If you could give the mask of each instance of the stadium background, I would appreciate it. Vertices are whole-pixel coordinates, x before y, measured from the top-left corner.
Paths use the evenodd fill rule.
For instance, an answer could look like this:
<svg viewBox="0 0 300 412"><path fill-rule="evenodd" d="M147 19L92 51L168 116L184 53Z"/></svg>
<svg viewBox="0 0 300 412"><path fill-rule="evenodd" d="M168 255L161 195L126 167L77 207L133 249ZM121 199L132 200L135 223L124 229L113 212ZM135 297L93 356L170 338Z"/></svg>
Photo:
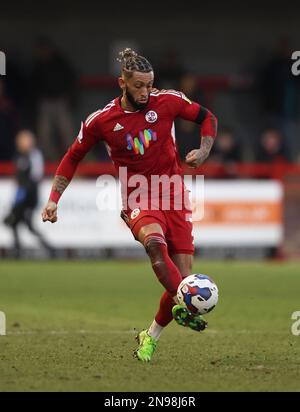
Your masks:
<svg viewBox="0 0 300 412"><path fill-rule="evenodd" d="M229 154L220 147L197 173L205 175L206 199L204 222L194 226L197 233L195 271L206 271L215 276L224 297L218 312L211 315L214 330L204 338L204 343L217 336L213 353L203 355L210 366L206 368L207 382L199 386L188 380L182 387L171 384L167 378L175 372L160 354L157 362L166 372L166 381L157 386L154 369L153 381L147 381L149 390L207 390L254 389L262 390L283 389L280 373L288 381L287 390L298 390L296 365L299 360L298 342L290 337L290 314L297 309L299 284L298 265L300 238L299 204L300 200L300 165L299 78L291 75L291 52L300 49L299 39L300 7L293 3L283 10L282 6L265 2L210 4L191 1L187 4L166 1L158 3L90 2L78 4L68 1L39 3L32 1L16 5L8 3L1 5L0 26L0 49L6 53L7 75L0 77L0 157L0 272L1 294L0 309L6 313L8 335L1 340L7 351L6 361L10 368L10 355L15 356L17 368L25 371L16 377L6 371L2 376L0 390L145 390L145 386L131 379L125 385L127 364L109 352L108 347L119 352L113 335L100 335L104 345L99 348L98 335L83 332L116 329L131 333L133 326L140 328L156 308L151 295L159 296L159 288L152 276L142 248L137 245L118 219L118 211L104 220L96 206L96 179L101 173L115 175L104 148L99 146L83 162L60 204L60 221L55 225L43 225L40 220L40 209L47 199L52 177L67 142L71 143L78 131L82 120L119 94L115 77L118 69L115 59L118 50L131 46L147 57L154 65L158 87L184 89L187 94L212 110L219 119L220 132L234 137L234 144ZM36 208L35 223L57 250L55 262L51 262L47 253L25 228L21 229L22 248L21 262L15 262L11 232L2 222L14 197L14 138L17 131L24 128L34 130L45 159L45 176L40 186L40 208ZM63 55L72 74L72 88L66 91L73 133L67 133L64 144L56 129L51 136L58 151L51 156L38 131L39 110L44 91L39 90L38 74L33 75L37 50L41 47L54 47ZM82 345L83 336L88 338L92 354L111 372L99 372L89 359L89 351L77 351L77 368L83 361L90 364L90 380L86 378L86 371L80 369L78 381L74 381L76 362L64 365L63 354L68 352L74 335L77 348ZM197 131L178 121L176 131L181 157L198 143ZM62 373L57 363L43 364L53 378L40 375L40 358L45 336L51 335L47 346L52 358L58 358L65 369ZM279 147L272 153L261 147L265 130L273 131ZM126 311L121 313L117 303L125 304L123 290L131 293L136 306L126 303ZM180 331L182 342L191 343L190 355L197 338ZM179 362L169 340L176 332L175 325L166 339L171 357ZM232 318L230 334L223 324L224 309ZM21 352L34 350L35 362L30 365ZM220 366L219 376L228 379L228 387L215 376L215 364ZM119 285L113 293L107 278L109 273ZM251 342L261 345L264 355L256 354ZM282 344L282 352L278 354L272 343L275 339ZM138 270L149 272L140 286ZM102 320L106 306L115 313ZM269 99L278 99L283 103L274 108ZM85 197L78 200L78 191L85 191ZM133 312L140 309L144 309L130 321ZM222 260L219 265L205 259ZM245 302L251 306L241 314ZM138 378L142 372L131 367ZM258 282L262 286L258 294L255 286ZM87 277L88 287L82 278L84 272ZM56 332L66 333L56 339ZM187 175L196 173L185 168ZM263 262L271 257L274 263ZM125 342L125 351L132 347ZM281 283L281 295L276 286ZM263 311L266 316L257 321ZM68 261L75 259L80 266ZM242 260L233 264L232 258ZM88 258L101 260L86 262ZM282 286L281 276L286 276ZM53 353L56 343L59 349Z"/></svg>

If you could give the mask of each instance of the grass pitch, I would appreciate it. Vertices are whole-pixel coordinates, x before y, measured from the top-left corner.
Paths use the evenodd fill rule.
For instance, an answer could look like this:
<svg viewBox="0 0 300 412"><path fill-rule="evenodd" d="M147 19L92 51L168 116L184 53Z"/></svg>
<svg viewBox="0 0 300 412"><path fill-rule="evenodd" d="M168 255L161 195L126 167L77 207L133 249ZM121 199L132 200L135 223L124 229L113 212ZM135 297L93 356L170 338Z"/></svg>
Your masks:
<svg viewBox="0 0 300 412"><path fill-rule="evenodd" d="M212 276L218 284L220 296L218 305L206 318L209 323L208 329L202 333L193 332L173 323L164 331L153 359L149 364L139 363L132 355L135 348L135 329L139 330L148 326L157 308L162 290L147 262L0 262L0 311L5 312L7 320L7 336L0 336L0 391L221 391L300 391L300 336L294 336L291 332L293 312L300 311L300 282L299 265L291 263L244 263L195 261L193 272L206 273Z"/></svg>

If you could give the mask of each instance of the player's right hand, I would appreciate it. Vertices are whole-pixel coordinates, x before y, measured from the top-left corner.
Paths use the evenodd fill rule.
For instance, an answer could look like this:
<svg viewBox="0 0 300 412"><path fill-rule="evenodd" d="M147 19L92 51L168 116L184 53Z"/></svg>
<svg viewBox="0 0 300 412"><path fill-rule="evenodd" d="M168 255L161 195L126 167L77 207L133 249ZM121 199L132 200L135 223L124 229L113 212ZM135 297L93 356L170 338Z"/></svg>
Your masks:
<svg viewBox="0 0 300 412"><path fill-rule="evenodd" d="M57 220L57 204L54 202L50 200L49 200L42 212L42 218L43 222L50 221L51 223L55 223Z"/></svg>

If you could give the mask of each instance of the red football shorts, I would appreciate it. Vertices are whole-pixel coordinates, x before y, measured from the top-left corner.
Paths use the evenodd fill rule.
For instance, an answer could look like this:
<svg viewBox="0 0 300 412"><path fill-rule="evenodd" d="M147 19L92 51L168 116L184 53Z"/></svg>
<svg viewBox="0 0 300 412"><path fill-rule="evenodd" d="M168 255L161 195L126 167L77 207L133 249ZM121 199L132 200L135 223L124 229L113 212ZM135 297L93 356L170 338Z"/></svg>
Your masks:
<svg viewBox="0 0 300 412"><path fill-rule="evenodd" d="M142 210L138 208L132 210L122 210L121 215L122 218L131 230L135 239L137 240L140 229L144 226L149 224L158 223L162 228L168 247L168 251L170 256L177 254L194 254L194 249L192 231L192 215L191 210L184 209L180 210Z"/></svg>

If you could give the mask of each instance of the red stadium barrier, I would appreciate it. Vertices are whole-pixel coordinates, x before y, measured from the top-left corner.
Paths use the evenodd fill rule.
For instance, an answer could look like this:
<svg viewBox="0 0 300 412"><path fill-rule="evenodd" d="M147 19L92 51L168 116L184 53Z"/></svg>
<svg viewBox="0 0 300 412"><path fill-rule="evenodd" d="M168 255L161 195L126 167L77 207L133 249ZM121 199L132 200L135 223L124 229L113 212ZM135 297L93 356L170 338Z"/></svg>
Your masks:
<svg viewBox="0 0 300 412"><path fill-rule="evenodd" d="M211 163L206 163L206 164L196 169L189 168L184 164L182 164L184 175L196 175L202 174L207 178L265 178L281 180L290 175L296 176L300 176L300 164L269 164L243 163L227 166L223 164ZM77 176L89 177L93 177L105 174L116 176L115 168L111 162L82 162L77 169ZM0 165L0 176L2 177L14 175L14 165L10 162L2 162ZM59 163L47 162L45 166L45 176L53 176Z"/></svg>

